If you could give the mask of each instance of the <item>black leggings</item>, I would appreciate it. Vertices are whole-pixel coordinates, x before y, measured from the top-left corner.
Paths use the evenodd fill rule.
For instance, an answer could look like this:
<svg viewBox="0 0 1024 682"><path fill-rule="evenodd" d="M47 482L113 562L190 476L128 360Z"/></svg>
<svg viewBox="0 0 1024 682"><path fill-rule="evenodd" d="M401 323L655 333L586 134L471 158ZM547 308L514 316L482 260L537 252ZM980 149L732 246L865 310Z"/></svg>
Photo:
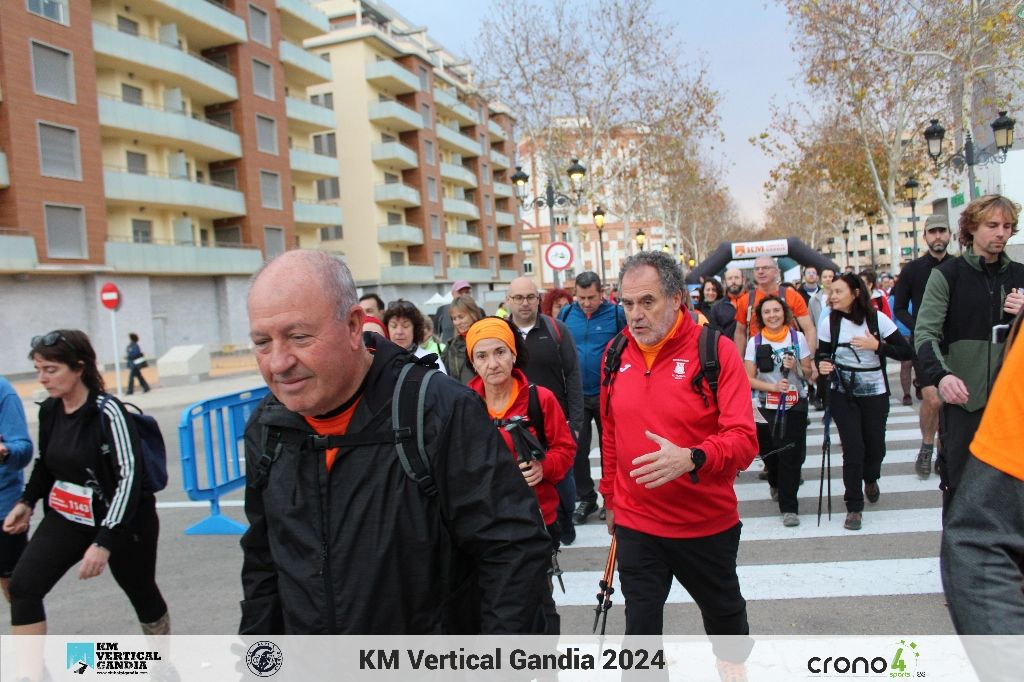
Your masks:
<svg viewBox="0 0 1024 682"><path fill-rule="evenodd" d="M11 602L11 625L18 626L46 621L43 599L69 569L79 562L97 535L97 529L70 521L54 511L46 515L33 535L15 569L10 582ZM140 500L133 526L110 556L109 567L113 577L131 601L140 622L151 623L160 619L168 610L155 581L155 576L159 521L155 507L155 497L145 494Z"/></svg>
<svg viewBox="0 0 1024 682"><path fill-rule="evenodd" d="M762 410L769 423L756 425L760 452L764 460L770 486L778 489L778 504L781 513L798 513L798 489L800 485L801 471L806 459L806 446L807 414L806 399L800 409L791 409L784 412L785 432L781 438L777 438L778 432L774 432L775 410ZM793 446L764 458L767 453L779 450L788 445Z"/></svg>
<svg viewBox="0 0 1024 682"><path fill-rule="evenodd" d="M889 406L889 394L854 397L834 390L830 396L832 416L837 427L843 450L843 477L845 489L844 499L848 512L861 512L864 508L863 482L876 482L881 474L881 467L886 451L885 435Z"/></svg>

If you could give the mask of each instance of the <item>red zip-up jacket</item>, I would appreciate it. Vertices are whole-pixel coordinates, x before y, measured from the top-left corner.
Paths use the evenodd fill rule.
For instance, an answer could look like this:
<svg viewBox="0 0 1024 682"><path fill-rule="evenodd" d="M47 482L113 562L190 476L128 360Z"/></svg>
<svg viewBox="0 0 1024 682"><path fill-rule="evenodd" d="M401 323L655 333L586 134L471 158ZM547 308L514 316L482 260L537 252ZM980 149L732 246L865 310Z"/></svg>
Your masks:
<svg viewBox="0 0 1024 682"><path fill-rule="evenodd" d="M533 489L537 497L546 525L551 525L556 521L559 498L556 486L573 465L576 449L576 444L568 425L566 417L557 399L549 389L537 385L538 398L544 418L544 429L549 449L542 463L543 478ZM504 415L506 419L517 416L528 417L529 392L527 379L519 369L513 369L512 379L518 383L519 391L515 401ZM511 434L502 427L499 431L510 454L515 458L515 452ZM469 387L485 398L483 378L476 376L469 382ZM536 430L531 426L531 430L536 434Z"/></svg>
<svg viewBox="0 0 1024 682"><path fill-rule="evenodd" d="M759 449L752 412L749 383L734 343L723 335L717 344L720 369L717 404L705 382L704 391L710 400L707 408L690 383L700 367L698 343L700 328L685 314L674 336L661 348L648 372L643 355L627 328L628 340L612 385L601 389L603 479L599 487L607 509L615 511L615 524L655 536L669 538L705 537L727 530L740 521L733 484L738 471L748 468ZM636 457L656 451L660 446L645 436L645 430L663 437L680 447L703 449L708 458L698 473L698 483L694 484L687 473L653 490L638 484L629 475Z"/></svg>

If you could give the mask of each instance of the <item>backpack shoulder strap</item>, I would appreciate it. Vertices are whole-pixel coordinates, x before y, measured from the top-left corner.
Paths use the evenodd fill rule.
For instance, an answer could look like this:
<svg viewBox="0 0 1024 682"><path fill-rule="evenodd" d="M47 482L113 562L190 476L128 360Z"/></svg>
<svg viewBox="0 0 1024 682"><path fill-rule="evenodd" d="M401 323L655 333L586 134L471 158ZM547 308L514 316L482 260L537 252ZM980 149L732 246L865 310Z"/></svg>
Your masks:
<svg viewBox="0 0 1024 682"><path fill-rule="evenodd" d="M755 349L761 345L762 345L763 341L763 337L762 333L759 332L754 338L755 345Z"/></svg>
<svg viewBox="0 0 1024 682"><path fill-rule="evenodd" d="M549 446L546 435L543 410L540 404L537 386L531 382L528 387L529 392L528 409L528 417L531 424L536 431L538 439L546 451Z"/></svg>
<svg viewBox="0 0 1024 682"><path fill-rule="evenodd" d="M832 344L833 352L833 357L836 348L838 348L839 340L838 340L841 322L841 317L837 315L835 310L831 310L829 316L830 340Z"/></svg>
<svg viewBox="0 0 1024 682"><path fill-rule="evenodd" d="M549 316L541 313L540 316L550 335L555 341L559 351L561 350L562 334L557 322Z"/></svg>
<svg viewBox="0 0 1024 682"><path fill-rule="evenodd" d="M623 331L620 331L613 339L609 345L605 354L605 358L603 370L603 380L602 385L606 387L610 386L614 380L615 375L618 371L621 359L621 355L628 341L628 339Z"/></svg>
<svg viewBox="0 0 1024 682"><path fill-rule="evenodd" d="M393 392L391 416L397 454L404 471L421 489L429 497L436 497L439 491L432 476L430 462L425 448L424 437L424 420L426 393L430 379L440 371L435 369L427 369L418 381L409 379L409 374L414 368L424 366L416 362L410 362L403 366ZM410 457L407 453L405 444L411 440L415 440L415 457ZM414 425L410 425L408 417L415 415Z"/></svg>
<svg viewBox="0 0 1024 682"><path fill-rule="evenodd" d="M698 351L700 363L700 369L695 375L691 383L694 389L702 399L707 407L710 404L701 384L702 380L707 382L713 398L717 401L717 395L720 366L718 355L718 340L721 335L719 331L705 326L701 328L698 343Z"/></svg>
<svg viewBox="0 0 1024 682"><path fill-rule="evenodd" d="M879 334L878 315L880 314L878 310L873 308L874 309L868 311L866 318L867 325L869 332L877 338Z"/></svg>

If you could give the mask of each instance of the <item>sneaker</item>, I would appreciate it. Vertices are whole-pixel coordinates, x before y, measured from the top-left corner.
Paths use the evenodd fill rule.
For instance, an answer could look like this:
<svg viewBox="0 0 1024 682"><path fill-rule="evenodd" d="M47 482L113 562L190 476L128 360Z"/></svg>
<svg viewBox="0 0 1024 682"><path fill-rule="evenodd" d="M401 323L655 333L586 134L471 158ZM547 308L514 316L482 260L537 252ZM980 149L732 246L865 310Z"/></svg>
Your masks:
<svg viewBox="0 0 1024 682"><path fill-rule="evenodd" d="M911 406L912 404L912 399L910 395L903 395L902 404L904 406Z"/></svg>
<svg viewBox="0 0 1024 682"><path fill-rule="evenodd" d="M606 520L607 511L605 507L605 506L602 505L598 513L598 516L599 520L604 521Z"/></svg>
<svg viewBox="0 0 1024 682"><path fill-rule="evenodd" d="M871 503L877 503L880 495L880 490L877 481L865 483L864 490L866 499Z"/></svg>
<svg viewBox="0 0 1024 682"><path fill-rule="evenodd" d="M844 528L848 530L860 530L862 523L862 512L848 512L844 524Z"/></svg>
<svg viewBox="0 0 1024 682"><path fill-rule="evenodd" d="M784 513L782 516L783 521L783 525L787 527L794 527L800 525L799 516L795 513Z"/></svg>
<svg viewBox="0 0 1024 682"><path fill-rule="evenodd" d="M929 447L922 445L917 457L915 464L915 470L918 476L922 480L927 480L930 476L932 468L932 457L933 449Z"/></svg>
<svg viewBox="0 0 1024 682"><path fill-rule="evenodd" d="M778 501L778 488L776 487L770 487L770 495L772 500L774 501Z"/></svg>
<svg viewBox="0 0 1024 682"><path fill-rule="evenodd" d="M576 509L573 514L573 521L574 525L582 525L586 523L589 516L598 511L598 506L596 501L588 500L581 500L578 504Z"/></svg>

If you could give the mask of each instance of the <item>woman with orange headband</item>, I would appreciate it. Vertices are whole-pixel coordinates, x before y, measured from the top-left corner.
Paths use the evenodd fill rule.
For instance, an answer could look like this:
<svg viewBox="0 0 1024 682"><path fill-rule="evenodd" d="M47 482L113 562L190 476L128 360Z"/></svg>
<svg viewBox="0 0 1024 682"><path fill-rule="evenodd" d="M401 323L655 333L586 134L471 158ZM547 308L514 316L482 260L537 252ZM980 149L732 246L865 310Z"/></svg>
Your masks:
<svg viewBox="0 0 1024 682"><path fill-rule="evenodd" d="M559 498L556 486L572 467L575 455L576 445L563 411L553 393L544 387L529 384L521 369L527 360L525 342L509 321L496 317L488 317L473 323L466 336L467 354L477 374L468 384L485 400L489 415L496 425L511 455L517 458L526 483L533 489L538 499L544 523L552 539L553 549L557 549L560 535L557 518ZM536 451L537 443L544 452L541 459L532 457L530 450ZM524 448L524 443L532 438L534 448ZM528 431L529 435L516 433L522 426Z"/></svg>

